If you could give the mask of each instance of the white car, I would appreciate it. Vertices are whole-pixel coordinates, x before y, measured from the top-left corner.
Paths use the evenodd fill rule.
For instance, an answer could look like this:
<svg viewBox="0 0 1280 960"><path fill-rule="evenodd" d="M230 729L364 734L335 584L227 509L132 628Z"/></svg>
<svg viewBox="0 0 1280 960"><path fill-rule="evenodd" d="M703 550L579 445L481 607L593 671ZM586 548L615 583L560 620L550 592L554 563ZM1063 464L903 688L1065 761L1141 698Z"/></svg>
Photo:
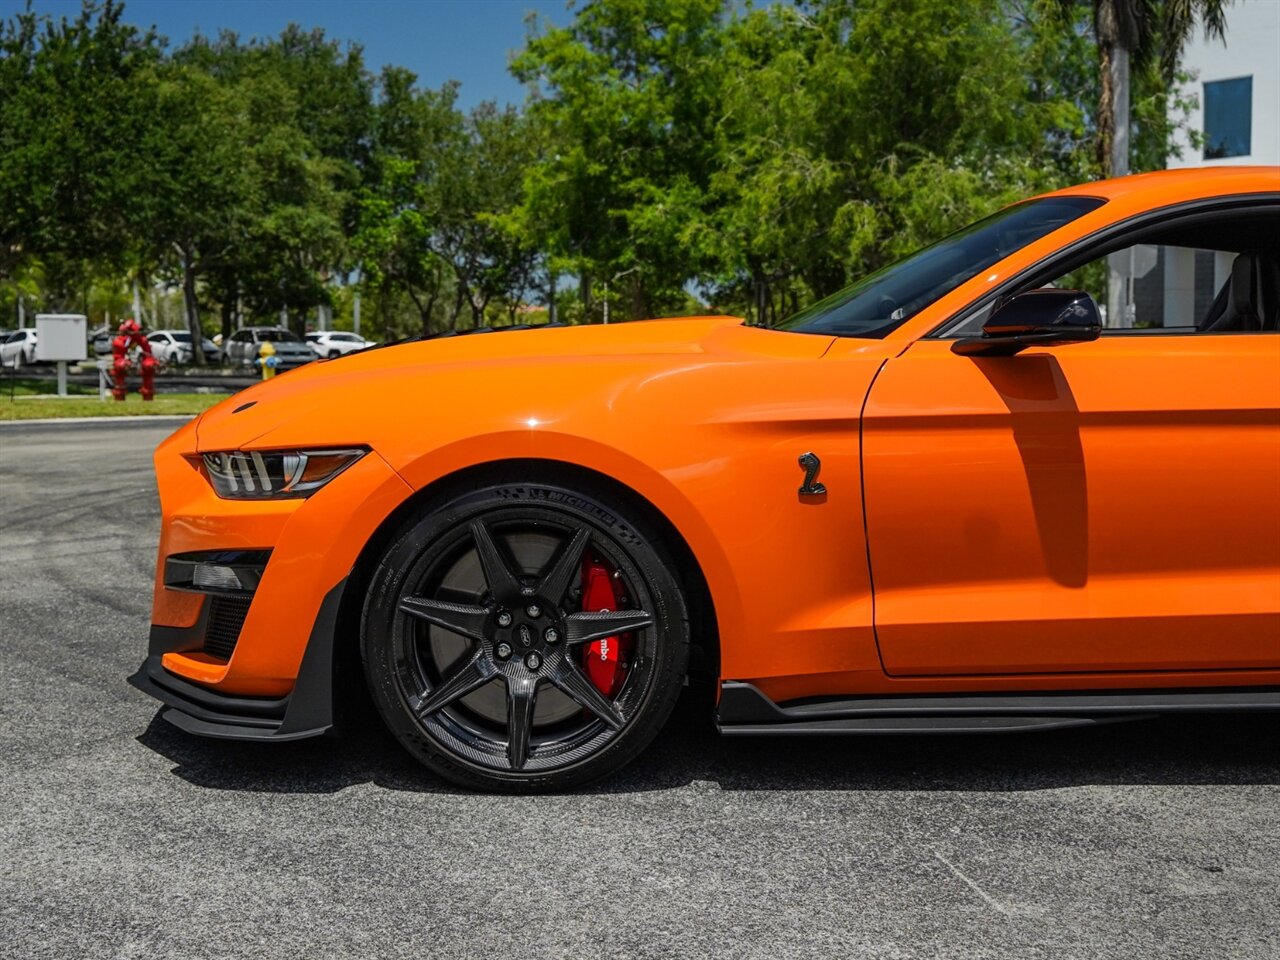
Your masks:
<svg viewBox="0 0 1280 960"><path fill-rule="evenodd" d="M374 345L374 341L369 341L354 333L335 331L321 331L307 334L305 339L317 356L321 358L334 358L341 355L363 349Z"/></svg>
<svg viewBox="0 0 1280 960"><path fill-rule="evenodd" d="M14 331L5 336L0 344L0 363L8 367L30 365L36 362L36 350L37 334L35 329L28 328Z"/></svg>
<svg viewBox="0 0 1280 960"><path fill-rule="evenodd" d="M184 330L159 330L146 335L151 345L153 355L159 363L182 364L193 362L192 339L190 333ZM218 347L208 338L203 338L202 350L206 358L218 356Z"/></svg>

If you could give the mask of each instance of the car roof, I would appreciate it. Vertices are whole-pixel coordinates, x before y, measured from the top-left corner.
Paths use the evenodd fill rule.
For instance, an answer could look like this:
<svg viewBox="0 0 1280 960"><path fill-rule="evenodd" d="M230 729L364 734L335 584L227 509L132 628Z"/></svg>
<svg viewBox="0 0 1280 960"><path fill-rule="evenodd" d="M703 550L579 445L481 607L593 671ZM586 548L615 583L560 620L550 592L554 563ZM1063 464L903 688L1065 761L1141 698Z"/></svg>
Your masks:
<svg viewBox="0 0 1280 960"><path fill-rule="evenodd" d="M1050 193L1042 196L1093 196L1111 201L1129 197L1141 197L1154 205L1162 202L1175 203L1182 200L1231 194L1280 191L1280 166L1214 166L1149 172L1080 184Z"/></svg>

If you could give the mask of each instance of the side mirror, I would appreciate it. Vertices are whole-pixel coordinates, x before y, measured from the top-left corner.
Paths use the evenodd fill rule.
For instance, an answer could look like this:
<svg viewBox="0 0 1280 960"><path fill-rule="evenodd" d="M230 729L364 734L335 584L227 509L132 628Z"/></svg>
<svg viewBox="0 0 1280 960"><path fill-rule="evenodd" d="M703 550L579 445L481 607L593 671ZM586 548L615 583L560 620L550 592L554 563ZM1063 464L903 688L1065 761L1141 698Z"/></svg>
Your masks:
<svg viewBox="0 0 1280 960"><path fill-rule="evenodd" d="M984 325L982 336L963 338L955 341L952 346L953 353L974 356L1011 356L1029 347L1066 342L1086 342L1098 339L1102 328L1098 307L1089 293L1079 290L1044 288L1023 292L998 304Z"/></svg>

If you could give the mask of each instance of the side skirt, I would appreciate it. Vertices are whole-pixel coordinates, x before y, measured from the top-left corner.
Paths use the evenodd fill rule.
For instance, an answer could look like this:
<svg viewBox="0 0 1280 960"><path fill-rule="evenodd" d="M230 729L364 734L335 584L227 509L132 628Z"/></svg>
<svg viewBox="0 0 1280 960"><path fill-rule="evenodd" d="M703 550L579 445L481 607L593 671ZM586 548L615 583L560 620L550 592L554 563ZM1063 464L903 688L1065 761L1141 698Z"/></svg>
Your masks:
<svg viewBox="0 0 1280 960"><path fill-rule="evenodd" d="M725 736L963 733L1038 731L1142 719L1169 713L1247 712L1280 711L1280 688L1217 690L1136 691L994 695L938 695L907 697L887 696L813 700L784 705L776 704L749 682L723 681L716 724Z"/></svg>

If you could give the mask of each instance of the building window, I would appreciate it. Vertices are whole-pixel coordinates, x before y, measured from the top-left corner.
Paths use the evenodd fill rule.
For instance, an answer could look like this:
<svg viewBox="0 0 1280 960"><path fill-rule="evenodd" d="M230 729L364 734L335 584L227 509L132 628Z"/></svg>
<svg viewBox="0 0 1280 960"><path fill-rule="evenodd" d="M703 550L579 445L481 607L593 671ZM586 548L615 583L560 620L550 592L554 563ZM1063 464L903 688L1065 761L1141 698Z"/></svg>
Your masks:
<svg viewBox="0 0 1280 960"><path fill-rule="evenodd" d="M1247 156L1251 153L1252 76L1204 83L1204 159L1214 159Z"/></svg>

